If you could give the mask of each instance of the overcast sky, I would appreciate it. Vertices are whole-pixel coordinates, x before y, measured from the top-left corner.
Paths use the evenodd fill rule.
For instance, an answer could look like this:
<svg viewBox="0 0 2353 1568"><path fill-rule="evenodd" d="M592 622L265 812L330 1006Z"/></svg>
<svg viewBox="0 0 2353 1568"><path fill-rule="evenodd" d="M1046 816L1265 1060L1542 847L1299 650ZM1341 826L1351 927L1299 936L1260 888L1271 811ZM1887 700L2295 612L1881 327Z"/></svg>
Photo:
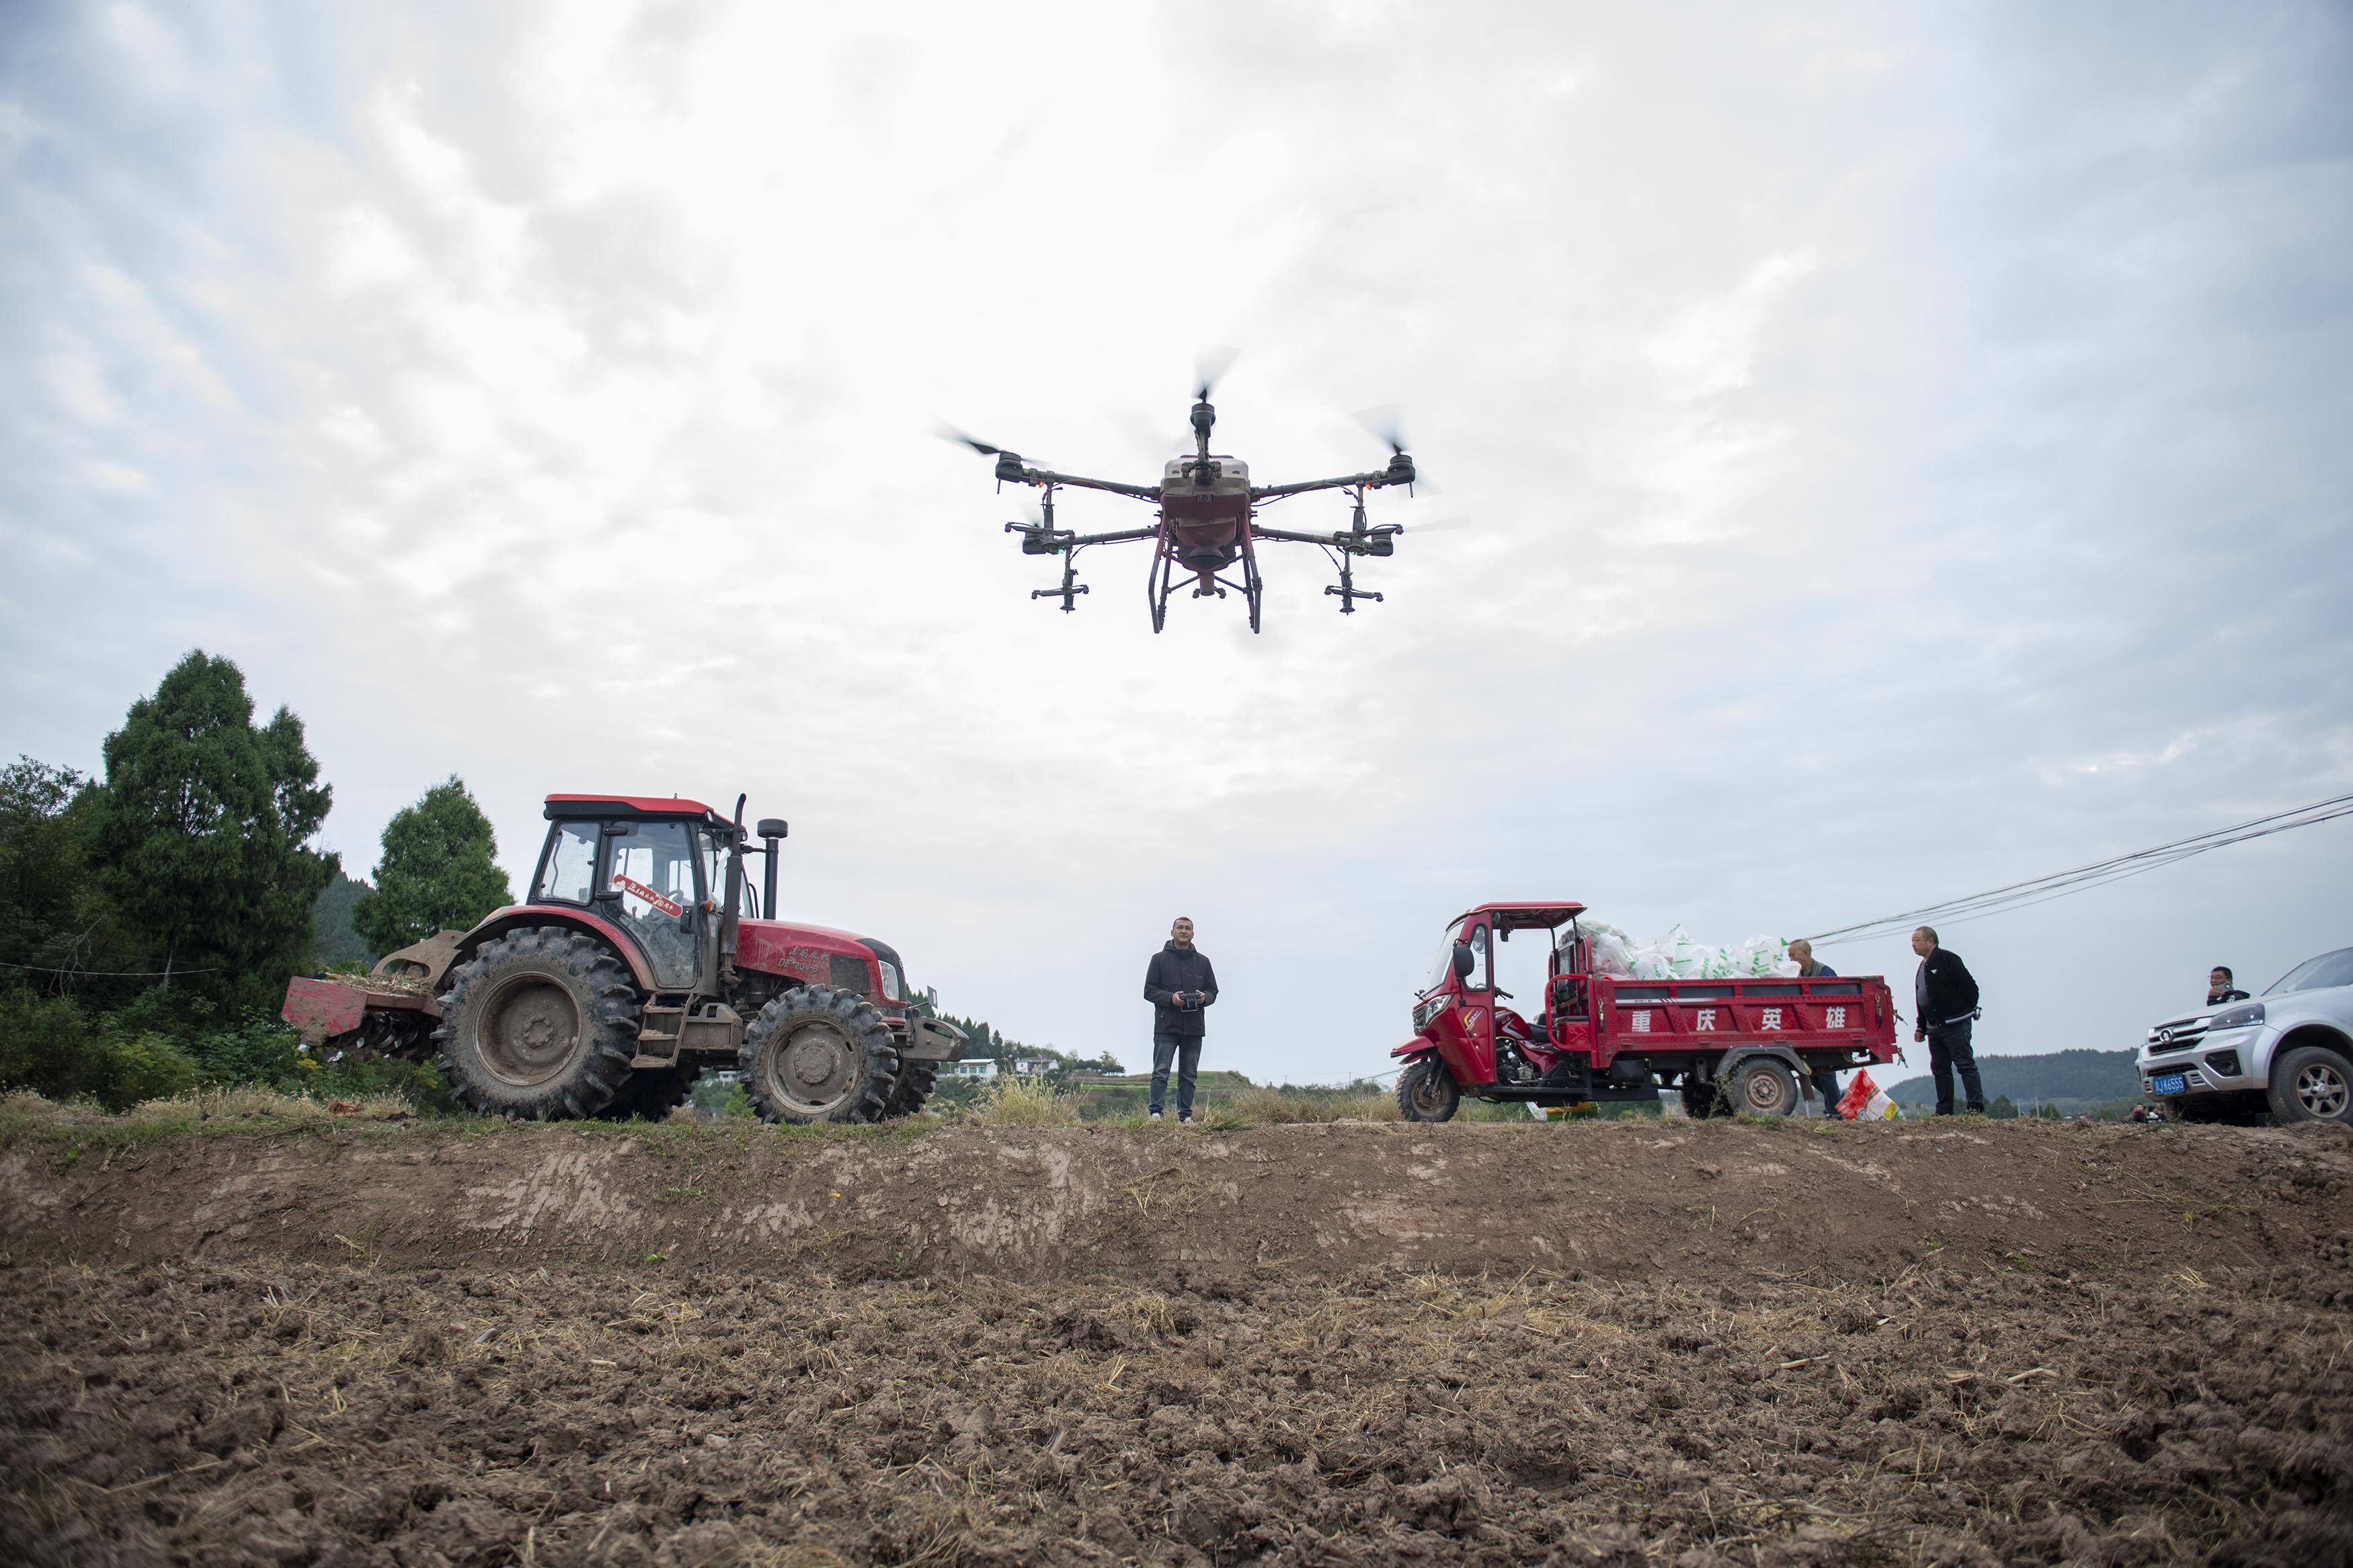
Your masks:
<svg viewBox="0 0 2353 1568"><path fill-rule="evenodd" d="M945 1005L1033 1042L1149 1058L1142 968L1181 911L1223 980L1207 1065L1302 1080L1382 1070L1448 918L1486 899L1574 898L1641 936L1679 921L1708 942L1828 929L2352 790L2353 20L2334 4L1708 6L1223 4L959 6L15 4L0 20L0 751L94 769L102 736L188 647L235 658L261 707L293 706L336 794L328 842L365 875L387 816L453 772L483 801L520 887L551 790L671 792L790 818L786 912L891 940ZM1359 580L1388 599L1343 619L1319 552L1271 546L1265 635L1249 636L1239 604L1179 601L1152 635L1138 549L1086 553L1076 615L1029 598L1055 576L999 531L1021 503L933 430L944 418L1059 468L1148 481L1179 443L1196 356L1235 344L1217 435L1264 483L1378 466L1351 411L1396 403L1438 492L1376 506L1408 534ZM2258 985L2353 932L2353 819L1946 932L1985 986L1981 1052L2129 1047L2224 962ZM1070 496L1059 521L1093 530L1147 521L1134 503ZM1901 938L1822 954L1910 985ZM1344 502L1299 498L1269 523L1343 527Z"/></svg>

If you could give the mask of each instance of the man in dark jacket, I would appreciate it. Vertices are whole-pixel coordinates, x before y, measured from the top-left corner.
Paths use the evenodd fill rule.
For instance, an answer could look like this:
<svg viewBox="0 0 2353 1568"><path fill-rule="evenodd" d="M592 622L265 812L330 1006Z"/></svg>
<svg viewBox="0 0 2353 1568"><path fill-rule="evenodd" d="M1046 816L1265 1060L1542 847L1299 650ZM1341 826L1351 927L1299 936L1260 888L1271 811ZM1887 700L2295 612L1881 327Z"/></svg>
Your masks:
<svg viewBox="0 0 2353 1568"><path fill-rule="evenodd" d="M2206 1000L2208 1006L2219 1006L2231 1002L2249 999L2248 993L2235 986L2232 972L2228 966L2216 965L2210 971L2210 986Z"/></svg>
<svg viewBox="0 0 2353 1568"><path fill-rule="evenodd" d="M1954 1073L1958 1071L1969 1112L1983 1114L1986 1104L1971 1041L1972 1025L1978 1013L1979 989L1958 955L1940 947L1936 931L1924 925L1912 934L1912 947L1922 960L1915 975L1915 1041L1925 1040L1929 1046L1931 1071L1936 1090L1936 1113L1941 1116L1954 1113Z"/></svg>
<svg viewBox="0 0 2353 1568"><path fill-rule="evenodd" d="M1178 1067L1177 1112L1180 1122L1190 1123L1198 1069L1205 1029L1204 1010L1217 1000L1217 982L1209 961L1193 946L1194 927L1189 918L1178 917L1172 926L1170 941L1149 962L1143 994L1155 1005L1154 1064L1148 1106L1151 1121L1162 1120L1171 1063Z"/></svg>

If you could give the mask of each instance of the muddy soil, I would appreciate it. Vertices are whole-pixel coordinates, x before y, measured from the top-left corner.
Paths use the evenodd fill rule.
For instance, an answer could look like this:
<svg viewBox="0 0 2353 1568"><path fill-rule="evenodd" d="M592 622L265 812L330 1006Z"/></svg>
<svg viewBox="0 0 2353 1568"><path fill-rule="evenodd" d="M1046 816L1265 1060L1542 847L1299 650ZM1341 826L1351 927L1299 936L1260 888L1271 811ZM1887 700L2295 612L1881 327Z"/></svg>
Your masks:
<svg viewBox="0 0 2353 1568"><path fill-rule="evenodd" d="M194 1137L104 1153L49 1136L0 1149L0 1560L37 1563L2337 1563L2353 1559L2353 1139L2301 1131L1999 1126L1950 1129L1268 1129L1221 1135L944 1131L912 1140L574 1136L556 1129L271 1139ZM581 1184L601 1184L595 1235L575 1226ZM907 1191L908 1162L942 1184ZM762 1201L809 1218L770 1225Z"/></svg>

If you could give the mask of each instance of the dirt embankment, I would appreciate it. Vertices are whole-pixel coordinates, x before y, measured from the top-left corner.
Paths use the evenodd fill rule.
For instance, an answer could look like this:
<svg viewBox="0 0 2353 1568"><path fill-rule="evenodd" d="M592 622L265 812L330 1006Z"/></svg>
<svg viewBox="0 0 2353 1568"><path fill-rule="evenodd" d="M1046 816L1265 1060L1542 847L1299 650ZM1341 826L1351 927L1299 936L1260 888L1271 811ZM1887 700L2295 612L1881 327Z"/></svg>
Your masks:
<svg viewBox="0 0 2353 1568"><path fill-rule="evenodd" d="M2353 1559L2353 1143L2328 1131L1954 1126L1847 1129L1477 1126L1145 1133L1060 1130L818 1138L670 1127L623 1134L543 1129L177 1140L112 1152L26 1137L0 1155L0 1561L424 1565L1431 1562L1723 1564L2332 1563Z"/></svg>
<svg viewBox="0 0 2353 1568"><path fill-rule="evenodd" d="M807 1269L841 1279L1127 1277L1280 1267L1294 1279L1363 1271L1539 1269L1609 1279L1668 1274L1688 1283L1809 1267L1879 1271L1940 1249L2063 1268L2168 1267L2186 1244L2206 1261L2249 1265L2301 1256L2311 1245L2306 1182L2345 1158L2335 1141L2212 1130L2036 1125L1840 1127L1621 1122L1566 1129L1488 1123L1273 1127L1228 1133L1047 1129L793 1137L740 1126L670 1125L633 1131L524 1126L468 1135L396 1128L280 1138L197 1137L69 1156L53 1139L0 1151L0 1255L15 1260L274 1258L402 1266L638 1264L653 1253L681 1266Z"/></svg>

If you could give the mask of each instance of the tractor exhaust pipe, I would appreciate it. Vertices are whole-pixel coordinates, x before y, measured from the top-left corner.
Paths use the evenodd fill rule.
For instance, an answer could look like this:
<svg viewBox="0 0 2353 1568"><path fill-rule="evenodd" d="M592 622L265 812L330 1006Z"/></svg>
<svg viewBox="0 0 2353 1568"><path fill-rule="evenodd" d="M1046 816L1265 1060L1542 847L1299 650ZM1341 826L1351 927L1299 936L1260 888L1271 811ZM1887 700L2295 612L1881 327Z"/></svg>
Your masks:
<svg viewBox="0 0 2353 1568"><path fill-rule="evenodd" d="M757 834L764 840L763 910L765 918L772 921L777 918L778 844L788 835L788 824L783 819L761 819L757 826Z"/></svg>

